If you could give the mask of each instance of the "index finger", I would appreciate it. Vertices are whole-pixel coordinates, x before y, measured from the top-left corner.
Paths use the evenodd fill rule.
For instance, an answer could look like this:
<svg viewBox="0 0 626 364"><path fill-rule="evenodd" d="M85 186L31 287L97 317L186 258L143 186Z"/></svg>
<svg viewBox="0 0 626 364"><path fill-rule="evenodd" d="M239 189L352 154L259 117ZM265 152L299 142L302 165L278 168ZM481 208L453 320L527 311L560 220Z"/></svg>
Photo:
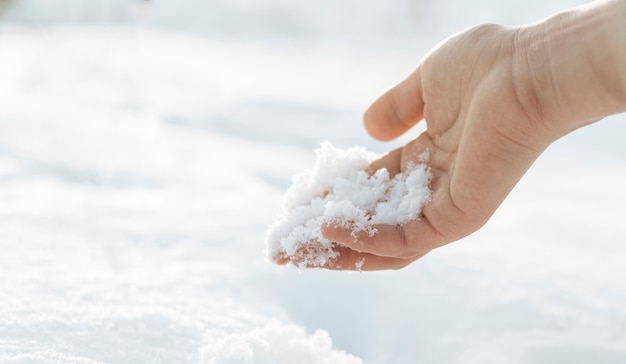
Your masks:
<svg viewBox="0 0 626 364"><path fill-rule="evenodd" d="M401 259L417 259L431 250L446 244L445 237L436 230L424 217L423 218L411 221L403 225L374 225L375 233L371 234L366 231L354 231L349 224L326 224L322 226L322 235L326 238L358 252L371 254L382 257Z"/></svg>
<svg viewBox="0 0 626 364"><path fill-rule="evenodd" d="M404 148L402 147L394 150L384 155L378 159L370 163L366 171L371 175L375 174L377 170L385 168L388 172L390 177L393 178L397 174L401 173L402 168L401 164L402 160L402 152Z"/></svg>
<svg viewBox="0 0 626 364"><path fill-rule="evenodd" d="M290 257L286 256L279 257L276 261L278 264L283 265L290 263L301 268L319 268L331 270L373 271L377 270L400 269L406 266L421 256L408 259L402 259L387 257L382 257L367 253L358 252L344 246L337 245L332 249L337 253L337 257L330 259L323 265L307 265L300 257L304 255L295 255Z"/></svg>

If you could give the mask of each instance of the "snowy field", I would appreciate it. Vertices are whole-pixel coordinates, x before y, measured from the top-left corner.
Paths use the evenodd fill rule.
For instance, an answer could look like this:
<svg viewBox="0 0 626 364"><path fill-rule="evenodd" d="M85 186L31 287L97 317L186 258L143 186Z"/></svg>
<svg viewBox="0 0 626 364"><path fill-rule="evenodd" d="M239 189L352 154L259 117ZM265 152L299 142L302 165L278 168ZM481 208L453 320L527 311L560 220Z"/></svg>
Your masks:
<svg viewBox="0 0 626 364"><path fill-rule="evenodd" d="M152 9L135 2L131 11L126 0L58 0L48 9L38 0L14 0L0 12L0 363L209 363L220 364L329 363L626 363L626 117L621 115L576 132L553 145L533 167L486 226L468 238L438 250L402 270L364 273L302 271L270 265L263 254L266 229L274 220L292 175L313 165L313 149L326 139L343 148L359 144L382 154L419 134L419 127L401 140L383 144L369 139L361 127L361 113L380 92L407 74L429 48L451 33L481 22L513 24L536 20L577 1L533 1L323 0L305 2L236 0L156 0Z"/></svg>

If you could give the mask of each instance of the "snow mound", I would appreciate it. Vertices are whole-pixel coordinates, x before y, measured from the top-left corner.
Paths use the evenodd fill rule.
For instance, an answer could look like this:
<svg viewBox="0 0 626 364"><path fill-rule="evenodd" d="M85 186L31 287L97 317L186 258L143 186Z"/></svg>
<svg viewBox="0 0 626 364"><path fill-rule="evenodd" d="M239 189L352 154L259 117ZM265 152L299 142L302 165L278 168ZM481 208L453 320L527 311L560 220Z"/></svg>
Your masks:
<svg viewBox="0 0 626 364"><path fill-rule="evenodd" d="M269 258L278 264L289 260L301 268L325 266L339 256L334 243L322 236L321 227L325 224L337 224L351 228L353 235L366 231L371 237L377 232L375 224L402 224L415 218L420 214L423 206L430 198L429 184L431 177L428 167L422 163L408 166L405 171L392 177L386 169L380 169L370 175L366 170L369 164L380 157L362 147L352 147L346 150L335 148L330 142L325 142L315 151L317 158L314 168L303 172L293 177L293 183L286 193L282 211L267 232L267 250ZM425 162L429 157L424 154L419 160Z"/></svg>
<svg viewBox="0 0 626 364"><path fill-rule="evenodd" d="M289 364L293 363L308 364L363 364L361 359L345 352L332 349L332 340L326 331L319 329L308 337L303 328L295 325L281 325L275 321L263 327L239 334L232 334L220 340L201 349L201 364Z"/></svg>

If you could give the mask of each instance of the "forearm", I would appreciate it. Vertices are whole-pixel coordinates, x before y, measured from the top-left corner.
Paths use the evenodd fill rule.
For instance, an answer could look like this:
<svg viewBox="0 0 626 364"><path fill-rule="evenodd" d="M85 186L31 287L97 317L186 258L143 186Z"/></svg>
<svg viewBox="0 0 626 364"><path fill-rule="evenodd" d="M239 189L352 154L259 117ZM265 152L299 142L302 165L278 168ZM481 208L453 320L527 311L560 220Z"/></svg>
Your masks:
<svg viewBox="0 0 626 364"><path fill-rule="evenodd" d="M516 54L513 58L512 71L521 104L535 114L530 116L540 121L556 137L609 115L626 111L626 0L614 0L595 2L558 14L538 23L519 29L516 40ZM525 78L530 82L518 81Z"/></svg>

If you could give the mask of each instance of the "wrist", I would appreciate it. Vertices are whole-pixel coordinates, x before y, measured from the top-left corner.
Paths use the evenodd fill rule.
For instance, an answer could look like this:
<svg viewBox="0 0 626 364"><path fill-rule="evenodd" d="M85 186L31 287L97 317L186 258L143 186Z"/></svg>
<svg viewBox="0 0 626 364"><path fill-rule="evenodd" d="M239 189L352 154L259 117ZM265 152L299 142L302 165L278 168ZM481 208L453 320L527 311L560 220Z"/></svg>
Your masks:
<svg viewBox="0 0 626 364"><path fill-rule="evenodd" d="M512 76L519 101L531 120L535 121L549 138L554 140L578 128L598 120L608 115L626 111L626 20L626 0L614 0L593 3L563 12L537 23L518 28L514 40L514 53L512 59Z"/></svg>

